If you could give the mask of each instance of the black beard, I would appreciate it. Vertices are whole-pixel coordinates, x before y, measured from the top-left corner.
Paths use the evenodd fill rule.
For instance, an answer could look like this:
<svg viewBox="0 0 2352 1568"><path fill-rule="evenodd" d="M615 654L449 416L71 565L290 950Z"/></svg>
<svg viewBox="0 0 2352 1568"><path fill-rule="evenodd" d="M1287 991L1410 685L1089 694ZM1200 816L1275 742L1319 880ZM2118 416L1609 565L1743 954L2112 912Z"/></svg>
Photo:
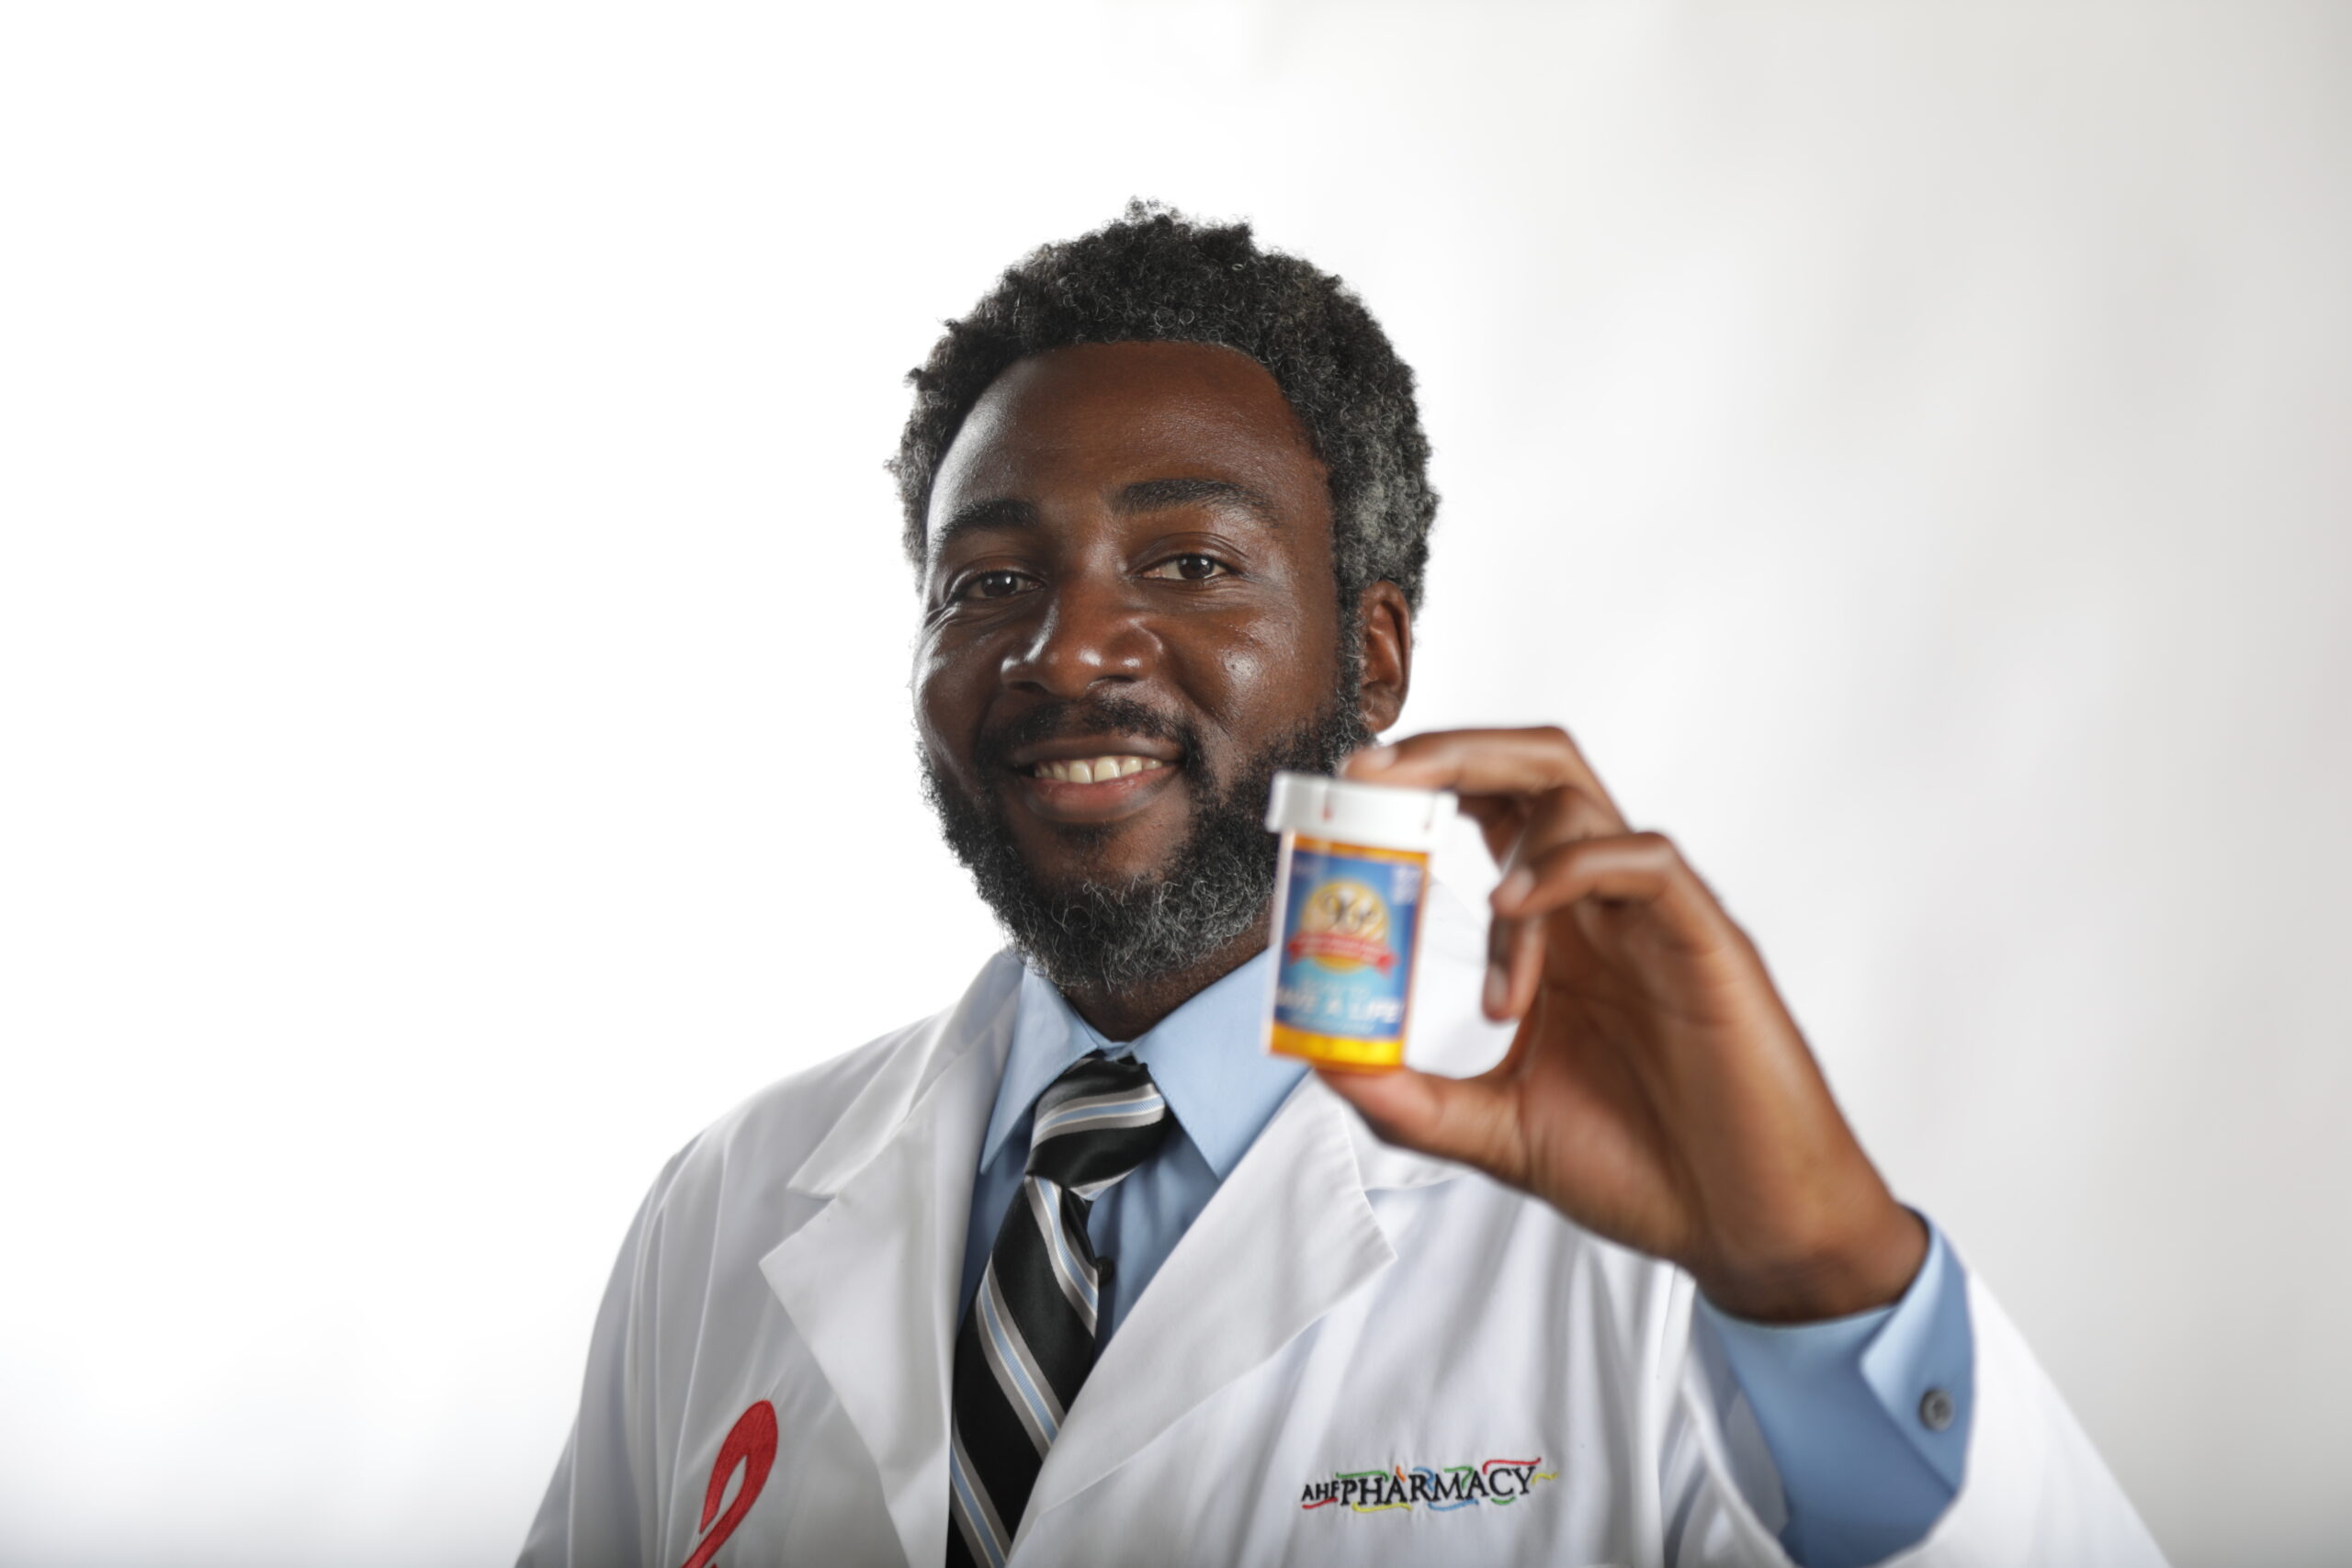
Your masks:
<svg viewBox="0 0 2352 1568"><path fill-rule="evenodd" d="M1064 993L1089 988L1114 992L1181 973L1242 936L1264 918L1274 885L1278 840L1262 826L1273 773L1279 770L1329 773L1370 739L1352 692L1342 689L1329 708L1248 758L1230 784L1216 790L1200 769L1197 732L1131 699L1113 696L1042 707L979 744L974 758L984 778L995 776L1009 751L1044 739L1102 733L1141 735L1179 744L1193 794L1191 830L1163 865L1138 877L1046 885L1023 860L993 792L971 797L941 772L920 746L925 787L947 841L1017 950ZM1063 830L1084 849L1105 843L1114 829L1105 827Z"/></svg>

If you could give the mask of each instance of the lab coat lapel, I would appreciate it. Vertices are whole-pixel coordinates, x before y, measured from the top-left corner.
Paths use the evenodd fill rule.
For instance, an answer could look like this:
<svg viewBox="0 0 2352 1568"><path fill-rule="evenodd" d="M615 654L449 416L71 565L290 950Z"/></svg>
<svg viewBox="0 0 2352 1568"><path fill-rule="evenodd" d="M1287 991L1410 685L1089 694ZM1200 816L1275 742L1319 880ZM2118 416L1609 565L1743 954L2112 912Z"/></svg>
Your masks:
<svg viewBox="0 0 2352 1568"><path fill-rule="evenodd" d="M943 1020L916 1032L876 1076L792 1179L792 1190L826 1200L824 1206L762 1260L761 1269L876 1462L888 1511L910 1564L937 1562L949 1528L947 1450L956 1289L979 1147L1009 1043L1018 996L1019 964L1001 956L986 967L961 1002Z"/></svg>
<svg viewBox="0 0 2352 1568"><path fill-rule="evenodd" d="M1367 1199L1355 1144L1362 1124L1322 1084L1309 1077L1295 1091L1171 1253L1103 1351L1046 1461L1016 1538L1016 1547L1047 1513L1124 1464L1184 1415L1260 1365L1396 1260L1396 1255Z"/></svg>

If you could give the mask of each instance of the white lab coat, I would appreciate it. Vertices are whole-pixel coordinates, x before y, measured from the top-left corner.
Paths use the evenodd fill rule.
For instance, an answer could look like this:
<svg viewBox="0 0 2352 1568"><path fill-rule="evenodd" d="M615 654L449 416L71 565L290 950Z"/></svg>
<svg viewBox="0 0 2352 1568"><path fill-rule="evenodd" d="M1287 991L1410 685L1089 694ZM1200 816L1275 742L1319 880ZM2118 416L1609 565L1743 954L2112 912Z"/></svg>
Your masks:
<svg viewBox="0 0 2352 1568"><path fill-rule="evenodd" d="M1285 1103L1168 1258L1106 1348L1045 1463L1012 1550L1019 1563L1781 1563L1780 1485L1752 1417L1692 1315L1693 1284L1682 1271L1595 1238L1545 1206L1467 1170L1386 1146L1311 1076ZM662 1170L627 1238L595 1325L580 1414L521 1560L535 1565L733 1563L937 1564L947 1539L950 1378L962 1249L980 1143L1011 1040L1020 966L999 956L953 1009L765 1090L696 1138ZM1972 1277L1976 1395L1965 1486L1928 1539L1895 1561L1923 1568L2162 1563L2161 1555L2015 1329ZM1484 936L1457 905L1432 903L1416 1010L1416 1061L1494 1055L1494 1034L1474 1016ZM773 1466L757 1451L773 1414Z"/></svg>

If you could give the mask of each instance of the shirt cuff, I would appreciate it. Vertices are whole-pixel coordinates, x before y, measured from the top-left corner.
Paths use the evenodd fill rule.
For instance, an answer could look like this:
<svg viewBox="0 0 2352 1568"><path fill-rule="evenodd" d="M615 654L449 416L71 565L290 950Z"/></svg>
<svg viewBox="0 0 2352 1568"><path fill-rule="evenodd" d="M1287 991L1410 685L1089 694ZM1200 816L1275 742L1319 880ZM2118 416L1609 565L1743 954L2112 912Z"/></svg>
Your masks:
<svg viewBox="0 0 2352 1568"><path fill-rule="evenodd" d="M1933 1527L1962 1484L1973 1412L1973 1349L1964 1270L1931 1222L1928 1258L1904 1295L1889 1307L1816 1324L1777 1326L1730 1317L1700 1296L1696 1310L1716 1337L1779 1470L1789 1520L1781 1536L1783 1548L1804 1568L1860 1568L1917 1544Z"/></svg>

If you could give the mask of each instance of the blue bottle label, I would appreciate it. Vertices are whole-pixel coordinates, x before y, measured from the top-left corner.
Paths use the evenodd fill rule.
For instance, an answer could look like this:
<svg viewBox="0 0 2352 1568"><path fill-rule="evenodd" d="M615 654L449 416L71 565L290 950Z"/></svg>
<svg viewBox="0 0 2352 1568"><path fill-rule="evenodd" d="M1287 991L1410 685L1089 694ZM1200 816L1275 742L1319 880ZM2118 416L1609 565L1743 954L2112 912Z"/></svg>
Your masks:
<svg viewBox="0 0 2352 1568"><path fill-rule="evenodd" d="M1402 1042L1408 1010L1414 947L1427 871L1425 855L1357 848L1302 838L1294 841L1283 923L1274 1010L1276 1031L1364 1042Z"/></svg>

